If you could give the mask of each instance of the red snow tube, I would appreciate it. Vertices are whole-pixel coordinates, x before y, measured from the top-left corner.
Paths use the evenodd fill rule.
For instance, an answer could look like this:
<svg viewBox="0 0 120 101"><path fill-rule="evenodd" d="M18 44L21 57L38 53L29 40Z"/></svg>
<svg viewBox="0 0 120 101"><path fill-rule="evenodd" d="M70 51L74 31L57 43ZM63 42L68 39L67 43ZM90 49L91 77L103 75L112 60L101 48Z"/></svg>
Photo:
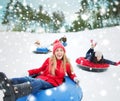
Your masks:
<svg viewBox="0 0 120 101"><path fill-rule="evenodd" d="M84 58L84 57L80 57L76 59L76 63L78 64L78 67L79 65L82 69L87 70L100 72L101 71L105 71L109 66L110 65L105 63L101 64L96 64L91 62L87 59Z"/></svg>

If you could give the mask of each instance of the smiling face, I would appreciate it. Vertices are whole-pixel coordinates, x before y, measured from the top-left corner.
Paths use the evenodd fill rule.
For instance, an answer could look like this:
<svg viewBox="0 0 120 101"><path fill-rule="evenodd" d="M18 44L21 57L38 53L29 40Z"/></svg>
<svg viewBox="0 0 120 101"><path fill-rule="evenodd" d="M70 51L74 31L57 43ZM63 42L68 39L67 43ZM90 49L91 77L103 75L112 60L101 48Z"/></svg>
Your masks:
<svg viewBox="0 0 120 101"><path fill-rule="evenodd" d="M55 55L58 60L61 60L62 59L64 54L64 50L61 48L57 48L55 51Z"/></svg>

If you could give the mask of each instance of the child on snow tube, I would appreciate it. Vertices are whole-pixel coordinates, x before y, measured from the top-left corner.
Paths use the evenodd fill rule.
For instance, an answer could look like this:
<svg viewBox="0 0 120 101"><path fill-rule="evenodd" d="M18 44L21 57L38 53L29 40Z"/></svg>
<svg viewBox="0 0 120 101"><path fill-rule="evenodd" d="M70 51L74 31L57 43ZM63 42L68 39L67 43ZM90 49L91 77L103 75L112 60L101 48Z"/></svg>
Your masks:
<svg viewBox="0 0 120 101"><path fill-rule="evenodd" d="M59 41L64 45L62 46L67 46L67 39L65 35L64 36L59 39Z"/></svg>
<svg viewBox="0 0 120 101"><path fill-rule="evenodd" d="M87 52L85 58L86 59L87 59L91 62L96 64L100 63L98 64L108 64L118 66L120 64L120 60L119 62L115 62L104 58L102 52L98 51L94 51L94 49L97 44L98 43L94 43L92 39L91 42L91 47Z"/></svg>
<svg viewBox="0 0 120 101"><path fill-rule="evenodd" d="M41 46L40 41L37 40L34 44L35 44L37 48L36 49L34 52L37 53L47 53L52 51L46 47ZM50 45L49 44L49 46L50 46Z"/></svg>

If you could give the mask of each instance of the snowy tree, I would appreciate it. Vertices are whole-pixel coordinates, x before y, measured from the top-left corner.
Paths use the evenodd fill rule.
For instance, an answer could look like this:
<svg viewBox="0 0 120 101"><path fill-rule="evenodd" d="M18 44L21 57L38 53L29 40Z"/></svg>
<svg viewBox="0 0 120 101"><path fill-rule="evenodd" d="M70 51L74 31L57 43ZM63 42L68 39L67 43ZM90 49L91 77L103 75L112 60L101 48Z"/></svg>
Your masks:
<svg viewBox="0 0 120 101"><path fill-rule="evenodd" d="M52 25L54 32L56 32L64 25L65 21L65 17L62 11L55 11L57 12L53 12L52 15Z"/></svg>
<svg viewBox="0 0 120 101"><path fill-rule="evenodd" d="M78 12L76 12L78 15L77 19L74 21L73 22L71 28L70 27L69 31L78 31L86 29L86 28L89 29L101 28L111 26L119 25L120 23L120 2L117 0L82 0L80 3L80 8Z"/></svg>

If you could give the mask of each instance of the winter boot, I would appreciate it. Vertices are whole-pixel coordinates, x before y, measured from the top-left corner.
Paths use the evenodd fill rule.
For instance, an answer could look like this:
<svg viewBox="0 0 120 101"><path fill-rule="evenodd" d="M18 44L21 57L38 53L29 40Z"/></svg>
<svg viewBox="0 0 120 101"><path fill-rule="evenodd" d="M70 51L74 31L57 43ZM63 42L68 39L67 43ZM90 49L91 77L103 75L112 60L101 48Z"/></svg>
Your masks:
<svg viewBox="0 0 120 101"><path fill-rule="evenodd" d="M2 84L0 82L0 90L3 90ZM10 80L9 80L10 82L12 81Z"/></svg>
<svg viewBox="0 0 120 101"><path fill-rule="evenodd" d="M3 97L4 101L15 101L15 98L14 89L11 83L7 77L3 72L0 72L0 82L1 88L4 94L4 99Z"/></svg>
<svg viewBox="0 0 120 101"><path fill-rule="evenodd" d="M116 62L115 61L115 66L116 66L120 65L120 61Z"/></svg>
<svg viewBox="0 0 120 101"><path fill-rule="evenodd" d="M0 72L0 83L2 90L4 94L3 101L16 101L16 99L20 97L25 96L31 93L32 89L32 88L30 84L31 83L26 82L28 83L16 84L17 85L12 85L10 81L6 76L4 73Z"/></svg>
<svg viewBox="0 0 120 101"><path fill-rule="evenodd" d="M23 83L21 84L13 85L13 93L14 91L13 95L11 92L11 95L5 95L3 99L5 100L3 101L16 101L18 98L29 95L31 93L32 89L30 85L30 83Z"/></svg>
<svg viewBox="0 0 120 101"><path fill-rule="evenodd" d="M24 83L15 85L13 85L15 93L15 97L16 99L21 97L29 95L32 91L32 88L29 82Z"/></svg>

